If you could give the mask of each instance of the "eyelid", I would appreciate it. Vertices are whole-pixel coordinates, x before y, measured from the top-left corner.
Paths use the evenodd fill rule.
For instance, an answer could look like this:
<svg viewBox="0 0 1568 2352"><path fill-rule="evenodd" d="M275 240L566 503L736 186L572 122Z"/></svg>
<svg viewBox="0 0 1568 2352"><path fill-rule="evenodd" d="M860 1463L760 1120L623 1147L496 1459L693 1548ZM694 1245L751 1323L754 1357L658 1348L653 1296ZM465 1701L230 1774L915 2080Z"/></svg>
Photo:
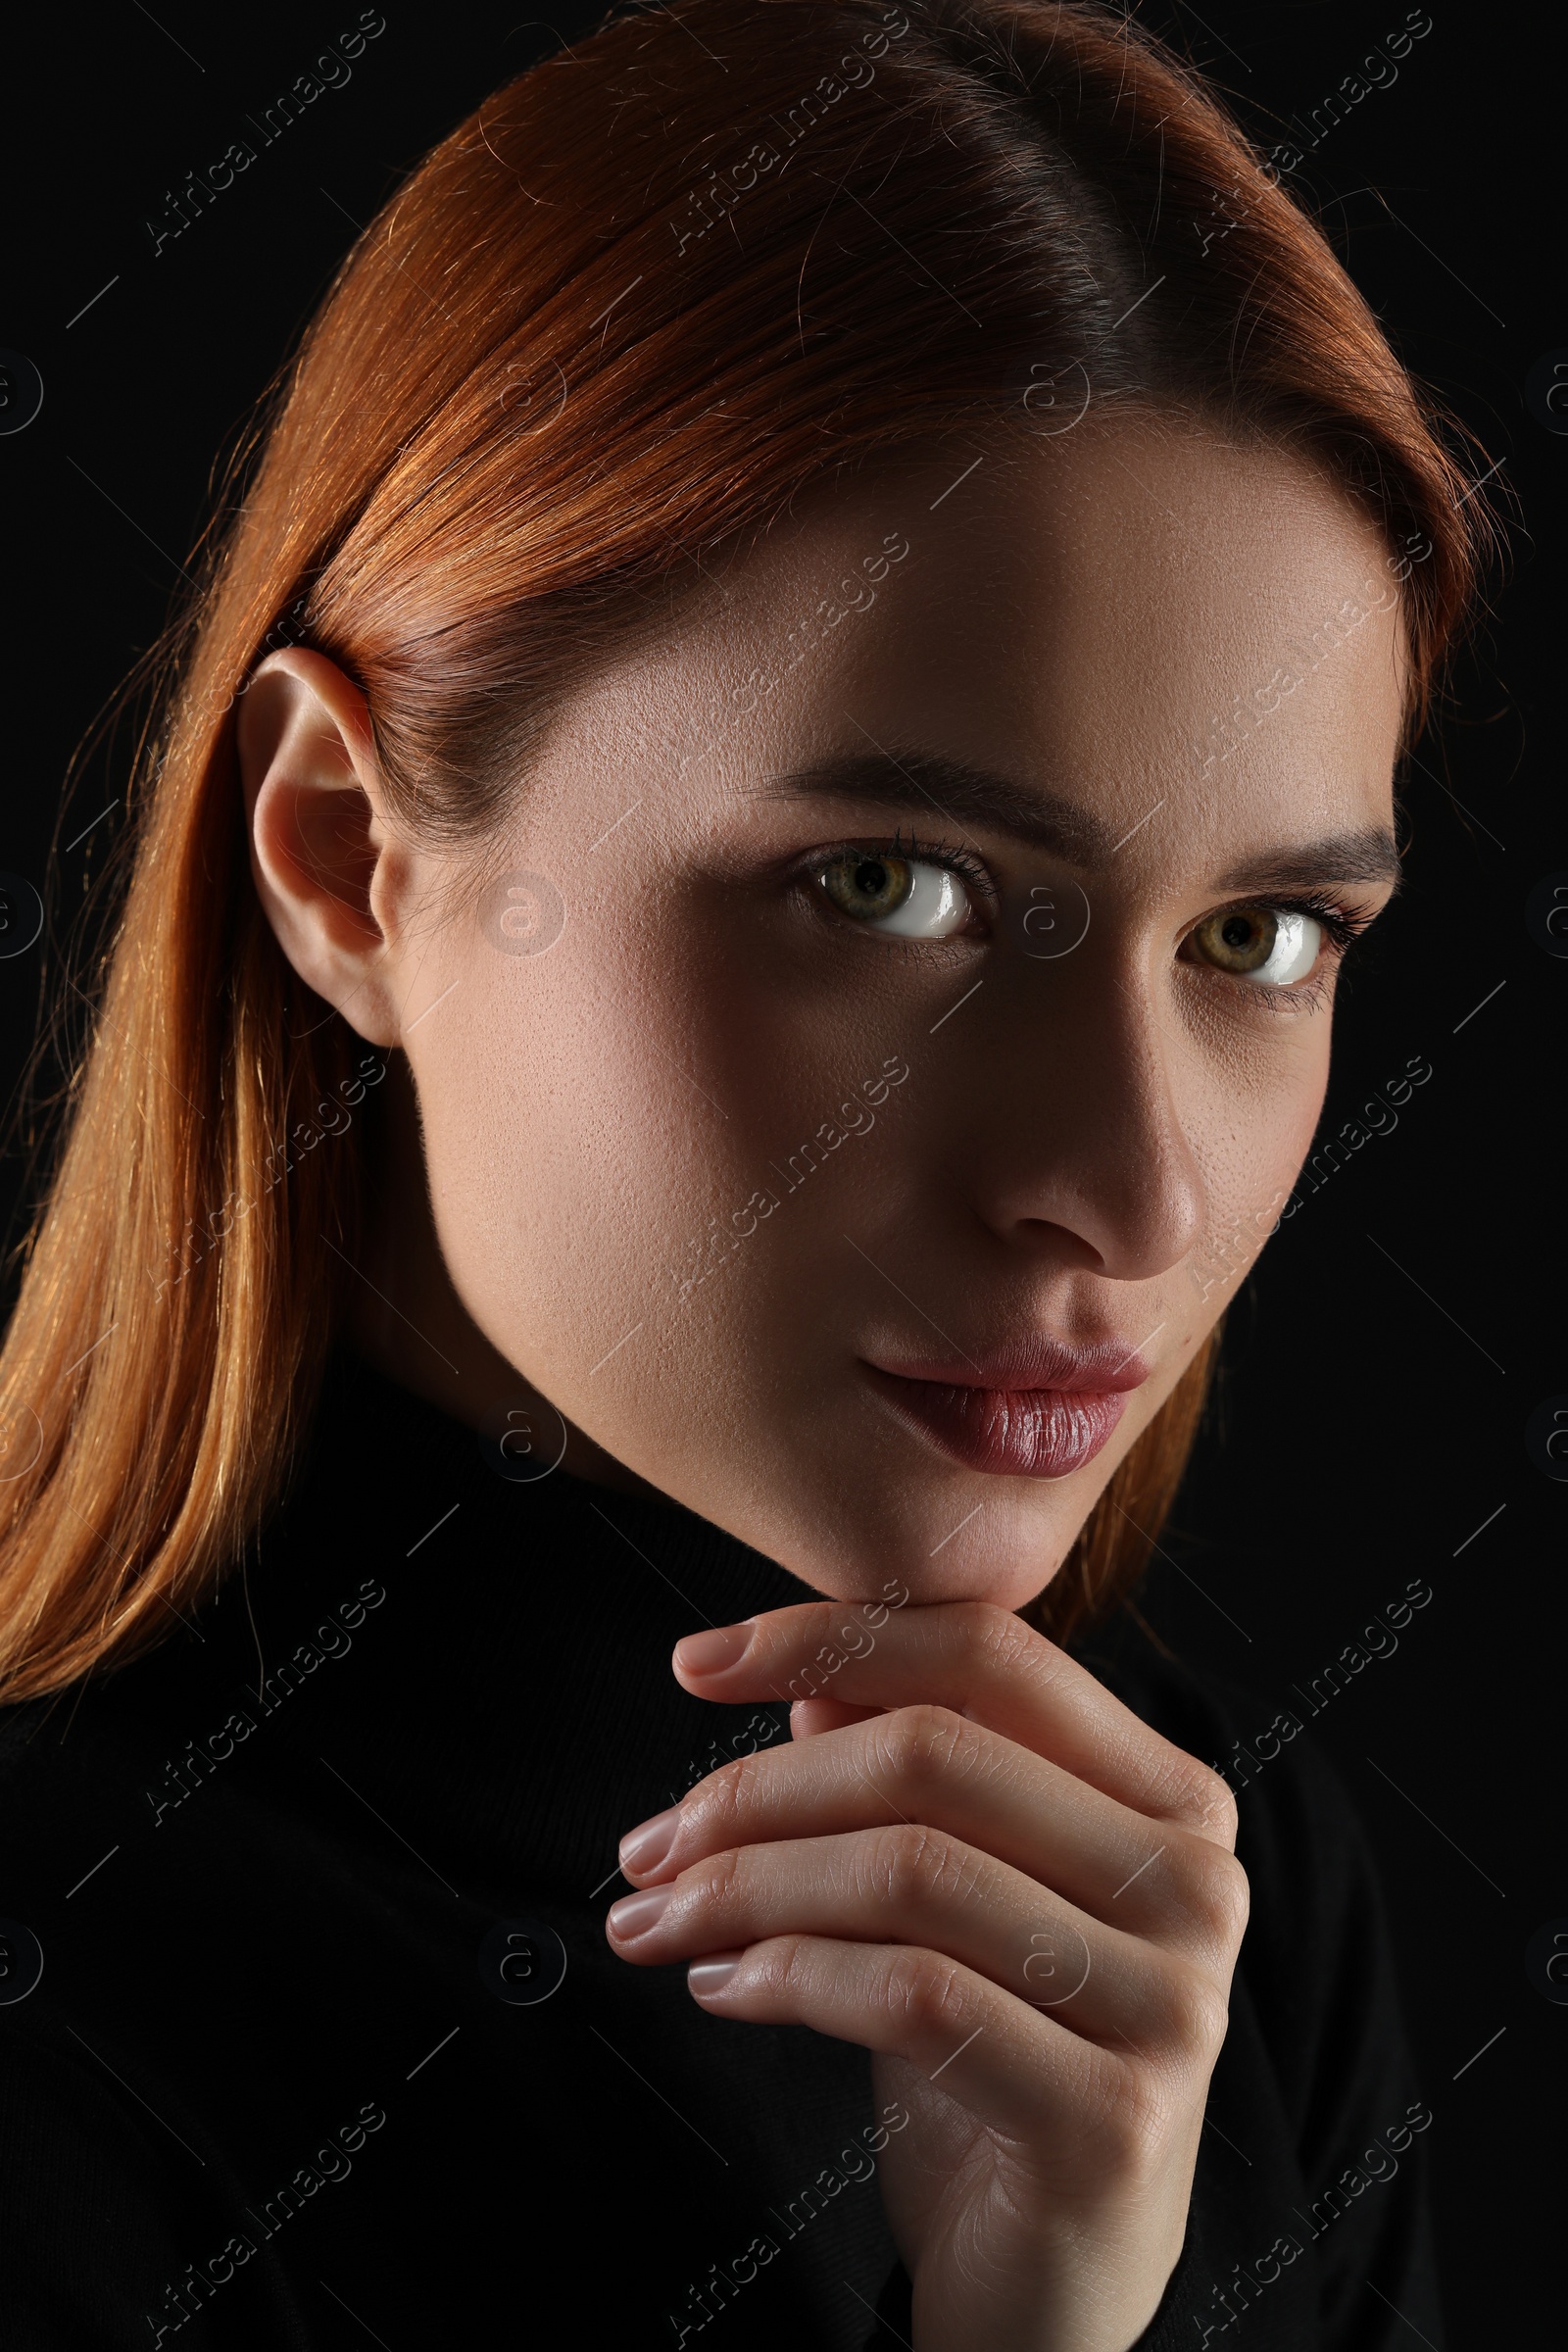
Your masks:
<svg viewBox="0 0 1568 2352"><path fill-rule="evenodd" d="M856 854L896 857L908 862L929 864L955 873L976 892L994 907L1000 905L1000 893L989 868L973 850L950 842L926 843L901 827L892 836L846 838L827 844L809 854L807 869L836 856Z"/></svg>
<svg viewBox="0 0 1568 2352"><path fill-rule="evenodd" d="M1182 936L1182 946L1201 924L1231 912L1256 908L1272 913L1300 913L1317 921L1338 957L1375 921L1381 909L1360 909L1327 894L1309 890L1298 893L1256 893L1239 896L1207 910L1187 927Z"/></svg>
<svg viewBox="0 0 1568 2352"><path fill-rule="evenodd" d="M1234 899L1198 917L1183 934L1177 948L1177 957L1200 969L1196 958L1184 958L1181 952L1200 925L1230 912L1253 908L1275 913L1301 913L1317 922L1323 933L1323 949L1309 971L1299 980L1285 984L1260 984L1250 976L1203 965L1210 980L1235 990L1252 1006L1274 1014L1319 1010L1327 999L1329 982L1344 962L1348 949L1376 918L1382 908L1357 908L1319 893L1308 891L1292 895L1255 893Z"/></svg>

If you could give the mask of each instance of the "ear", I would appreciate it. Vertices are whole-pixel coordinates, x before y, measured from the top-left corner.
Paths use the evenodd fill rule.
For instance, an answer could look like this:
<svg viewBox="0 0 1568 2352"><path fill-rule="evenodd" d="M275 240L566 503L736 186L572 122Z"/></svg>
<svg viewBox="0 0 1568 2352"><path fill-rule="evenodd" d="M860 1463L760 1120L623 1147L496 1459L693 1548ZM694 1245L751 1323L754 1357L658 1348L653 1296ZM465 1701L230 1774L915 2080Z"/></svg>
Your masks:
<svg viewBox="0 0 1568 2352"><path fill-rule="evenodd" d="M257 669L238 707L236 748L256 887L277 940L294 970L370 1044L392 1047L400 1038L394 976L397 908L411 879L412 854L387 823L368 707L360 689L325 656L300 648L270 654Z"/></svg>

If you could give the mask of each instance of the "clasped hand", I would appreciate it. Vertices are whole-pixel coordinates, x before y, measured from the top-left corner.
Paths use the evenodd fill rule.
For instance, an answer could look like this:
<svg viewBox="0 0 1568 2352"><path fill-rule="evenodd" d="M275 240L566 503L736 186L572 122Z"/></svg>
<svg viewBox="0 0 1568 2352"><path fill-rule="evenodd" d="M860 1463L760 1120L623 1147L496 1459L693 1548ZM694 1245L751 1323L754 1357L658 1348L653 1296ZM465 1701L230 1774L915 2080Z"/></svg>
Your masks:
<svg viewBox="0 0 1568 2352"><path fill-rule="evenodd" d="M913 2287L915 2352L1128 2352L1152 2317L1183 2243L1207 2082L1226 2029L1228 1986L1247 1916L1247 1880L1234 1855L1236 1807L1223 1780L1145 1725L1066 1654L1000 1606L956 1601L902 1610L856 1655L842 1641L854 1604L823 1602L782 1609L680 1642L674 1670L687 1690L727 1704L782 1697L839 1634L832 1694L794 1705L791 1742L729 1763L621 1843L622 1871L639 1890L611 1907L606 1929L615 1952L638 1966L686 1961L692 1994L712 2013L757 2022L796 2022L871 2050L878 2100L901 2099L911 2118L881 2158L883 2203Z"/></svg>

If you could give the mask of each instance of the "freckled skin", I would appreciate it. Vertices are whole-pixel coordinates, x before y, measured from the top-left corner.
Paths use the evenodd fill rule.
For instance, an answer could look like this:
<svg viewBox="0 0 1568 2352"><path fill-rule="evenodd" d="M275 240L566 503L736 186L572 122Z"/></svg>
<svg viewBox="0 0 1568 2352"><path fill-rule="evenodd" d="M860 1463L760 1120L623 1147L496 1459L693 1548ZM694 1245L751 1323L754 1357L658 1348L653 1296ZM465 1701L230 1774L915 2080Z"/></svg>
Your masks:
<svg viewBox="0 0 1568 2352"><path fill-rule="evenodd" d="M263 899L294 963L371 1042L407 1050L429 1176L425 1208L411 1103L395 1113L365 1267L416 1330L367 1300L361 1343L404 1382L472 1419L523 1378L566 1417L568 1468L671 1494L839 1599L875 1593L896 1574L918 1601L980 1597L1015 1608L1049 1581L1112 1470L1171 1390L1287 1195L1315 1128L1328 1069L1332 981L1294 1007L1176 953L1199 920L1236 898L1216 878L1244 858L1390 821L1404 659L1382 539L1346 494L1298 457L1131 415L1053 439L975 433L824 486L573 704L528 779L489 868L547 876L565 908L561 936L541 955L500 953L475 915L449 911L453 868L389 832L355 689L319 655L273 655L241 709L241 749ZM1144 1348L1153 1371L1096 1458L1060 1480L985 1475L952 1460L891 1417L860 1360L978 1350L1033 1333ZM1074 802L1125 842L1098 871L935 809L762 798L764 776L875 745L947 755ZM1000 898L986 934L909 945L837 914L799 873L811 849L890 846L900 821L925 844L966 845ZM1385 598L1222 759L1202 760L1212 717L1261 687L1347 598ZM1032 889L1075 905L1088 893L1088 934L1056 959L1025 952ZM874 1108L840 1109L888 1063L907 1070ZM1335 895L1356 912L1376 912L1388 887L1358 882ZM818 607L885 569L833 627ZM816 1138L820 1162L789 1189L790 1156Z"/></svg>

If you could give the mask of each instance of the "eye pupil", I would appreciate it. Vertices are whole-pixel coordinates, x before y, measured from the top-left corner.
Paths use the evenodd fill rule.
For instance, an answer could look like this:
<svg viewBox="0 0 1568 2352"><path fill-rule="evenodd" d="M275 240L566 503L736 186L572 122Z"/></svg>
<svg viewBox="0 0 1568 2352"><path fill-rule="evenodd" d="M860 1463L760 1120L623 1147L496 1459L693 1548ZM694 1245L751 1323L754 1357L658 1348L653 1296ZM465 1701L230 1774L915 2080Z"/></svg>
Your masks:
<svg viewBox="0 0 1568 2352"><path fill-rule="evenodd" d="M1201 957L1223 969L1237 973L1259 971L1270 960L1280 932L1277 918L1265 907L1240 907L1215 914L1198 927L1194 943Z"/></svg>
<svg viewBox="0 0 1568 2352"><path fill-rule="evenodd" d="M820 879L830 898L847 914L864 920L892 914L910 897L915 872L907 859L847 852L828 864Z"/></svg>

